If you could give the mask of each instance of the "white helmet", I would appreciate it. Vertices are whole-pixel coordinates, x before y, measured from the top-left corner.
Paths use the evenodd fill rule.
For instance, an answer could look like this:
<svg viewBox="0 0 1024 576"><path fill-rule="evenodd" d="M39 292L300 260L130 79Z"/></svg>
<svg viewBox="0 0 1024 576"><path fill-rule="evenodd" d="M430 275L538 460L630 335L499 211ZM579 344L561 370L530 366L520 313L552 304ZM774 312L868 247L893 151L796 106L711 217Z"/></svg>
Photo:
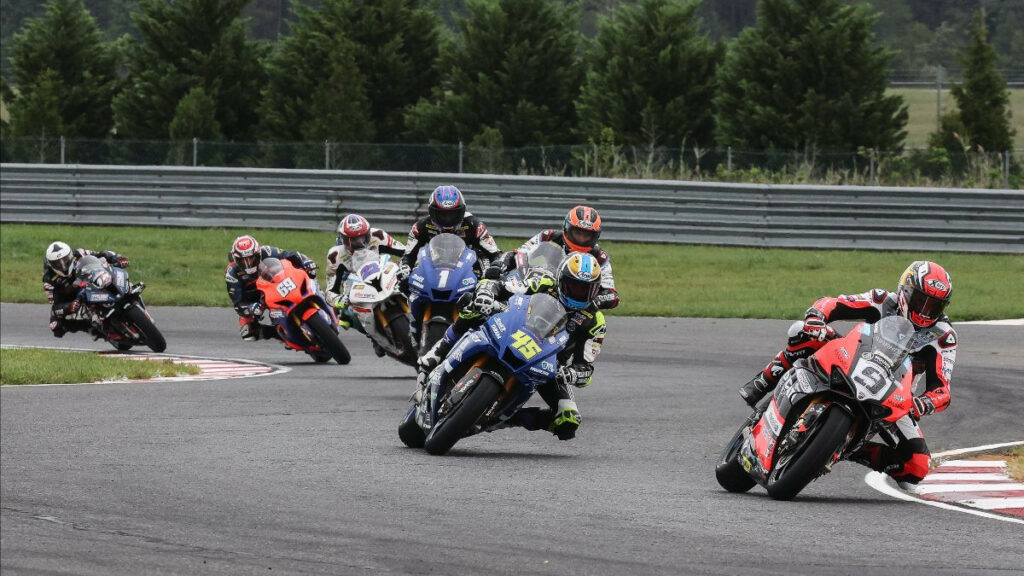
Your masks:
<svg viewBox="0 0 1024 576"><path fill-rule="evenodd" d="M71 272L71 268L74 262L74 256L71 247L66 243L59 241L55 241L49 245L46 251L45 258L50 267L61 276L66 276Z"/></svg>

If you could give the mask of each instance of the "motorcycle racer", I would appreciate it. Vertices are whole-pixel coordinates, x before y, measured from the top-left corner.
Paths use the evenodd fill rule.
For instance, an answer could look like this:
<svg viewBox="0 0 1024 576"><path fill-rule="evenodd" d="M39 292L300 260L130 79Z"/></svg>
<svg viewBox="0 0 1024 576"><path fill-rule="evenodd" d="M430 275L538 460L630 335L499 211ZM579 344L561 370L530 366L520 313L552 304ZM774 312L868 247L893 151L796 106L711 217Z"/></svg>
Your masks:
<svg viewBox="0 0 1024 576"><path fill-rule="evenodd" d="M353 255L359 250L368 250L375 254L382 253L401 257L405 252L405 245L395 239L384 230L372 227L364 217L353 213L345 216L338 224L337 244L329 249L327 255L327 300L339 313L339 323L345 330L352 326L355 318L348 306L348 295L353 283L350 279L353 265ZM381 356L385 354L384 350L374 342L375 353ZM355 323L358 329L360 324Z"/></svg>
<svg viewBox="0 0 1024 576"><path fill-rule="evenodd" d="M91 321L82 319L72 319L81 304L77 298L79 287L75 285L74 268L79 259L84 256L91 255L104 258L110 265L125 268L129 266L129 259L113 251L93 251L81 248L73 250L66 242L54 241L45 250L43 275L42 276L43 288L51 305L49 327L55 338L61 338L66 333L87 330L91 327Z"/></svg>
<svg viewBox="0 0 1024 576"><path fill-rule="evenodd" d="M419 250L426 245L436 236L443 233L455 234L464 240L467 246L477 253L480 270L486 269L489 264L501 256L501 251L481 220L466 210L466 204L462 194L457 187L450 185L440 185L432 192L428 204L428 216L421 218L414 223L409 233L404 254L400 262L398 276L400 283L400 291L409 296L408 278L416 264Z"/></svg>
<svg viewBox="0 0 1024 576"><path fill-rule="evenodd" d="M263 258L288 259L293 265L304 269L311 278L316 278L317 264L298 251L285 251L273 246L261 246L252 235L244 235L235 239L229 252L229 262L225 271L226 288L234 308L239 317L239 332L243 341L254 341L259 339L280 338L273 326L261 326L258 321L263 312L260 292L256 286L259 265Z"/></svg>
<svg viewBox="0 0 1024 576"><path fill-rule="evenodd" d="M590 254L596 258L601 268L601 288L595 300L596 307L603 310L615 308L620 303L615 285L610 258L597 242L601 232L601 217L593 207L579 205L572 208L567 214L563 222L562 230L550 229L543 230L528 240L516 250L511 252L503 259L502 268L508 267L516 253L528 254L543 242L551 242L562 246L567 254L577 252Z"/></svg>
<svg viewBox="0 0 1024 576"><path fill-rule="evenodd" d="M560 367L553 382L538 387L537 390L549 408L529 407L520 410L506 423L511 426L520 426L530 430L547 430L562 440L572 439L583 422L571 387L585 387L591 383L594 371L593 363L599 354L608 329L603 314L597 307L595 301L601 286L601 268L596 258L587 253L575 253L561 263L556 278L537 278L527 284L526 294L548 293L557 298L567 312L565 329L571 337L558 357ZM468 331L483 324L487 317L501 308L498 304L506 302L513 294L504 288L503 282L485 280L480 283L457 320L431 350L420 359L420 392L425 384L425 375L429 374L429 378L443 378L451 368L444 360L458 339Z"/></svg>
<svg viewBox="0 0 1024 576"><path fill-rule="evenodd" d="M827 342L839 336L828 323L839 320L857 320L873 323L887 316L899 315L908 319L917 330L911 356L915 376L923 374L926 390L913 399L914 407L910 415L896 422L894 427L898 445L894 448L882 443L866 443L851 459L878 471L887 473L897 481L917 484L929 471L930 454L918 422L922 416L946 410L950 402L950 381L956 356L957 336L944 311L952 295L951 279L943 267L931 261L914 261L901 275L895 293L878 288L861 294L820 298L808 309L802 322L796 322L790 327L788 345L774 357L771 362L739 391L742 398L752 407L776 386L783 375L799 360L810 356Z"/></svg>

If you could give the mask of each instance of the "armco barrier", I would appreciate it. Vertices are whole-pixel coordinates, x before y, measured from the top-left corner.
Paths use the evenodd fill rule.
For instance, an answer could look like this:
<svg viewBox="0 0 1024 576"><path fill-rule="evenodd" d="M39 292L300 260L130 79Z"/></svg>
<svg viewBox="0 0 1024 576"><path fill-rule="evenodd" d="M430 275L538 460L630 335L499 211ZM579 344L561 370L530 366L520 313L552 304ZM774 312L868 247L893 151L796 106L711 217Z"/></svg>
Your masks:
<svg viewBox="0 0 1024 576"><path fill-rule="evenodd" d="M416 217L423 215L428 194L437 184L452 183L464 190L471 211L482 218L495 235L524 237L546 227L558 227L567 208L582 203L594 205L603 214L604 239L658 242L779 247L802 247L1024 253L1024 191L1012 190L753 185L695 182L453 174L257 169L0 164L0 222L42 222L190 226L273 227L333 231L340 216L352 211L366 215L375 225L402 234Z"/></svg>

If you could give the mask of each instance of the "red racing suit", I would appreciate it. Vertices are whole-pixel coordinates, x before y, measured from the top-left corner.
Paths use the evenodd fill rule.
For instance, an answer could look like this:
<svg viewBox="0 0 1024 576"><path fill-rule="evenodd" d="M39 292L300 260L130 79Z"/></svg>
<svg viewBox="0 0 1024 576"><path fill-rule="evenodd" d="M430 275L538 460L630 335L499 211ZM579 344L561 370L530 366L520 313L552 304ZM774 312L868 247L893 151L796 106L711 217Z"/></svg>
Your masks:
<svg viewBox="0 0 1024 576"><path fill-rule="evenodd" d="M619 299L615 285L610 258L606 252L600 248L600 244L595 244L588 253L596 258L601 268L601 288L595 299L596 306L601 310L614 308L619 304ZM548 229L540 232L528 240L511 254L519 253L524 255L528 254L543 242L551 242L563 247L568 255L572 250L564 242L562 230ZM511 268L511 264L506 267Z"/></svg>
<svg viewBox="0 0 1024 576"><path fill-rule="evenodd" d="M950 405L950 382L956 356L957 340L956 333L947 316L943 315L933 326L918 329L910 355L915 376L924 376L925 391L916 395L926 399L927 413L941 412ZM920 427L911 416L907 415L896 423L892 431L899 441L895 449L885 444L868 442L854 459L878 471L885 472L898 481L917 483L929 472L930 455ZM898 314L896 295L881 289L875 289L861 294L819 298L805 313L806 317L816 316L828 323L840 320L850 320L874 323L882 318ZM764 369L762 373L767 381L776 382L799 359L809 357L827 342L807 338L799 329L800 324L793 324L788 345Z"/></svg>

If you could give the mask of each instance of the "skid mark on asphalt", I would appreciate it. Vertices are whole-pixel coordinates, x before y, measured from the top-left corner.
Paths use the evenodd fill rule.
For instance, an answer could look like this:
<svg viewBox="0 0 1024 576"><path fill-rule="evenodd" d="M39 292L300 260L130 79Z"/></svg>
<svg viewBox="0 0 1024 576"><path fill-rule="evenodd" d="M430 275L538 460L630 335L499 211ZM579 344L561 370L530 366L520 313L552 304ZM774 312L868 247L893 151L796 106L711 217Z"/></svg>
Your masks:
<svg viewBox="0 0 1024 576"><path fill-rule="evenodd" d="M912 491L906 492L893 486L886 475L878 472L870 472L865 477L865 482L878 491L901 500L917 502L931 506L1014 523L1024 524L1024 484L1012 480L1006 473L1006 462L1002 460L945 460L934 470ZM948 451L933 455L937 459L1022 445L1024 440Z"/></svg>

